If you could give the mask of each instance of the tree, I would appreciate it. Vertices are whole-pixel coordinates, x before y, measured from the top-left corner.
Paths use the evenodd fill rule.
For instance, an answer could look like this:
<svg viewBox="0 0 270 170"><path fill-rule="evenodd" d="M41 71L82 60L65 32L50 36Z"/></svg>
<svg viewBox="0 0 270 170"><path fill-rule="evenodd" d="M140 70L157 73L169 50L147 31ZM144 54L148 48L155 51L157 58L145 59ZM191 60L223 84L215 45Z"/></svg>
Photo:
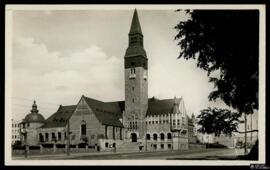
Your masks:
<svg viewBox="0 0 270 170"><path fill-rule="evenodd" d="M246 114L253 114L253 110L258 108L258 78L254 78L258 73L259 37L259 10L196 10L192 11L188 10L186 12L190 17L187 21L183 21L176 25L175 28L179 33L175 36L175 40L179 40L178 44L182 50L178 58L193 59L197 60L197 66L202 69L208 72L209 82L214 83L215 90L208 95L210 101L220 98L229 106L235 109L237 109L240 114L245 113L245 143L247 139L246 132ZM220 76L210 76L214 72L218 72ZM219 122L226 124L221 116ZM245 153L247 153L247 149L245 145ZM233 121L229 123L233 125Z"/></svg>
<svg viewBox="0 0 270 170"><path fill-rule="evenodd" d="M188 9L187 14L191 16L187 21L183 21L176 25L175 28L178 32L175 38L177 40L181 50L180 54L178 58L193 59L197 60L197 66L202 69L208 72L209 82L214 83L215 88L216 89L209 94L209 100L215 100L218 98L222 99L227 105L237 110L241 113L249 114L253 113L253 109L257 109L258 107L257 95L258 91L258 79L254 79L252 78L254 74L258 73L259 35L259 14L258 10L199 10L189 11ZM212 73L218 71L220 76L211 76Z"/></svg>
<svg viewBox="0 0 270 170"><path fill-rule="evenodd" d="M215 134L215 136L219 136L222 134L224 134L230 136L232 135L232 131L233 132L239 131L237 129L239 121L240 114L236 112L231 112L230 110L226 109L210 108L202 110L200 115L197 117L199 118L198 125L202 125L201 126L198 130L200 132L210 134Z"/></svg>

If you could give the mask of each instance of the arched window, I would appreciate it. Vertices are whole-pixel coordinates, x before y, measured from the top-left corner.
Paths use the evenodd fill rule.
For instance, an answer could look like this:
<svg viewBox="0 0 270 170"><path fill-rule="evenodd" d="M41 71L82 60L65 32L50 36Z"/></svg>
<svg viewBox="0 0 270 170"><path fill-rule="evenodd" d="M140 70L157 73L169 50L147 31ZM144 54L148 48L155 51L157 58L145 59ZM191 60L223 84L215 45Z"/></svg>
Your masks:
<svg viewBox="0 0 270 170"><path fill-rule="evenodd" d="M49 134L47 133L45 133L45 140L48 141L49 139Z"/></svg>
<svg viewBox="0 0 270 170"><path fill-rule="evenodd" d="M172 137L171 133L168 133L167 135L167 139L172 139Z"/></svg>
<svg viewBox="0 0 270 170"><path fill-rule="evenodd" d="M82 121L81 126L81 136L85 136L86 134L86 122L84 121Z"/></svg>
<svg viewBox="0 0 270 170"><path fill-rule="evenodd" d="M40 133L39 136L39 141L42 142L44 141L42 133Z"/></svg>
<svg viewBox="0 0 270 170"><path fill-rule="evenodd" d="M147 140L150 140L151 136L150 138L150 134L147 134L146 136Z"/></svg>
<svg viewBox="0 0 270 170"><path fill-rule="evenodd" d="M163 133L160 134L160 139L163 140L165 139L163 138L165 138Z"/></svg>
<svg viewBox="0 0 270 170"><path fill-rule="evenodd" d="M156 140L157 140L157 134L153 134L153 139Z"/></svg>

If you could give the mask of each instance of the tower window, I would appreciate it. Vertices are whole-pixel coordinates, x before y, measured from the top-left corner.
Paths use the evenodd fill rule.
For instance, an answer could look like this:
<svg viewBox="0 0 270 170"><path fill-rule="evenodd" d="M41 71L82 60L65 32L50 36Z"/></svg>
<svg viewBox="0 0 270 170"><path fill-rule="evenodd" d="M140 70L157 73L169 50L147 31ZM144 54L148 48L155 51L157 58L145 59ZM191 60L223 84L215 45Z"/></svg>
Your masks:
<svg viewBox="0 0 270 170"><path fill-rule="evenodd" d="M133 104L135 100L134 99L133 97Z"/></svg>
<svg viewBox="0 0 270 170"><path fill-rule="evenodd" d="M132 87L133 92L134 91L134 87Z"/></svg>
<svg viewBox="0 0 270 170"><path fill-rule="evenodd" d="M130 68L130 78L135 78L136 77L136 73L135 75L136 72L135 70L137 69L134 68Z"/></svg>

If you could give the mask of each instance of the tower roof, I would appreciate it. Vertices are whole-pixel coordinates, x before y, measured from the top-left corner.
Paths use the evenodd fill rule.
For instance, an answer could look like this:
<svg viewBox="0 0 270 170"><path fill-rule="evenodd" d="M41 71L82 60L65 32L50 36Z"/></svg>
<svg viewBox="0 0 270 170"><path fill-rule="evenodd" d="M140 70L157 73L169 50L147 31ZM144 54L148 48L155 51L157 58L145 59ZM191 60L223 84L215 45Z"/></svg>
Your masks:
<svg viewBox="0 0 270 170"><path fill-rule="evenodd" d="M132 21L130 30L129 34L142 34L142 32L138 16L137 11L135 8Z"/></svg>
<svg viewBox="0 0 270 170"><path fill-rule="evenodd" d="M32 122L43 123L45 121L44 117L39 113L38 113L39 111L37 109L37 105L35 99L32 106L32 108L31 113L27 114L25 118L24 117L23 122L34 123Z"/></svg>

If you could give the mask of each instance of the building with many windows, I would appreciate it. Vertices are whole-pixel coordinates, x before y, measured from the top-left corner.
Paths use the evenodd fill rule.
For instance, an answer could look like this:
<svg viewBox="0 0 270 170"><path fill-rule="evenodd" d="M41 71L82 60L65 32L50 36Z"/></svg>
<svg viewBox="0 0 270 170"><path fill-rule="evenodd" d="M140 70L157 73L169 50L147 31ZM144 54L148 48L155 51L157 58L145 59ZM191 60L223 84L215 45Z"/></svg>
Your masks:
<svg viewBox="0 0 270 170"><path fill-rule="evenodd" d="M12 119L12 134L11 132L12 136L12 145L18 142L19 141L21 141L20 135L20 131L19 124L20 122L16 120Z"/></svg>
<svg viewBox="0 0 270 170"><path fill-rule="evenodd" d="M46 120L35 111L26 117L23 123L28 125L26 126L35 128L35 133L29 129L30 140L34 140L30 144L41 145L49 144L68 145L73 145L77 146L83 144L89 147L97 148L99 150L108 150L113 148L119 150L138 150L142 149L147 150L184 150L188 149L188 140L193 137L188 134L194 134L194 127L191 120L187 115L184 103L184 99L175 97L170 99L158 99L154 97L148 99L148 60L146 52L144 49L143 36L137 12L135 9L133 16L130 31L128 35L129 39L129 43L124 58L125 92L125 101L104 102L87 97L83 95L77 105L65 106L60 106L56 112ZM34 117L38 117L39 122L33 121ZM35 102L32 110L36 110Z"/></svg>

